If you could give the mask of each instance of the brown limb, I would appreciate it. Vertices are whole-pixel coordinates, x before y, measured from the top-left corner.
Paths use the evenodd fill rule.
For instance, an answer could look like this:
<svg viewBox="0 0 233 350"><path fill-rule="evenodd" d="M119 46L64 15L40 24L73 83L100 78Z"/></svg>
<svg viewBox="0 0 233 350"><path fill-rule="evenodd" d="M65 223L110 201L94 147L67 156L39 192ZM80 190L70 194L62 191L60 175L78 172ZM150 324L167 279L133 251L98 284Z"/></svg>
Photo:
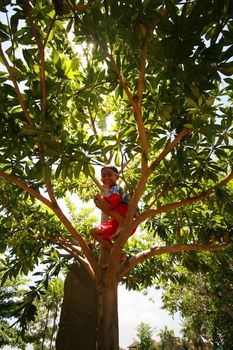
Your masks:
<svg viewBox="0 0 233 350"><path fill-rule="evenodd" d="M172 246L168 247L166 246L160 247L153 247L147 250L143 251L132 257L123 263L119 272L118 280L120 281L127 273L140 263L144 261L149 258L159 255L166 254L171 254L178 253L186 251L217 251L225 249L227 246L226 244L218 245L206 245L189 244L185 245Z"/></svg>
<svg viewBox="0 0 233 350"><path fill-rule="evenodd" d="M150 169L150 170L152 173L155 169L160 163L177 145L184 137L190 133L191 129L187 128L183 128L181 131L175 138L160 154L155 161L151 164Z"/></svg>
<svg viewBox="0 0 233 350"><path fill-rule="evenodd" d="M57 245L64 250L77 261L83 263L89 272L93 277L94 278L95 276L92 269L91 269L89 264L88 263L81 255L81 251L73 247L75 246L70 242L61 237L57 238L59 239L51 239L51 238L47 241L51 241L50 242Z"/></svg>
<svg viewBox="0 0 233 350"><path fill-rule="evenodd" d="M49 197L54 208L59 206L58 205L58 204L53 192L52 186L50 182L46 182L46 186Z"/></svg>
<svg viewBox="0 0 233 350"><path fill-rule="evenodd" d="M30 27L32 32L32 34L35 38L37 46L38 46L40 59L41 68L40 75L41 88L42 96L42 115L41 126L41 130L44 130L45 126L45 117L47 105L47 93L45 75L45 62L44 45L40 37L40 35L34 22L30 9L30 5L29 0L23 0L24 2L24 10Z"/></svg>
<svg viewBox="0 0 233 350"><path fill-rule="evenodd" d="M99 272L99 270L98 265L92 256L89 248L87 244L83 238L77 231L73 226L66 216L64 214L58 205L54 206L52 202L46 198L22 181L15 176L11 174L3 173L5 172L0 171L0 177L1 177L12 183L16 185L24 191L28 193L50 208L59 219L71 235L79 244L83 252L90 264L96 276Z"/></svg>
<svg viewBox="0 0 233 350"><path fill-rule="evenodd" d="M148 143L147 136L145 130L144 123L142 117L142 112L132 94L130 91L128 86L121 73L118 65L112 54L108 50L101 42L96 33L92 33L92 35L111 62L116 73L118 78L119 83L122 87L126 94L128 98L128 100L134 111L137 124L139 133L140 146L142 150L143 156L142 160L145 166L148 158ZM146 54L146 45L144 49L143 47L142 63L142 67L143 66L145 58L144 57ZM144 79L144 75L143 71L142 71L140 83L140 89L139 93L141 94L142 87L141 86L141 80Z"/></svg>
<svg viewBox="0 0 233 350"><path fill-rule="evenodd" d="M209 190L204 191L198 195L191 197L186 198L179 201L168 204L156 209L151 209L147 210L143 213L136 217L135 222L135 226L139 225L141 223L147 219L154 216L159 214L168 212L172 210L177 209L181 207L190 205L199 201L201 201L211 196L217 189L226 185L233 177L233 171L231 171L231 172L227 177L217 184L211 188L207 189Z"/></svg>

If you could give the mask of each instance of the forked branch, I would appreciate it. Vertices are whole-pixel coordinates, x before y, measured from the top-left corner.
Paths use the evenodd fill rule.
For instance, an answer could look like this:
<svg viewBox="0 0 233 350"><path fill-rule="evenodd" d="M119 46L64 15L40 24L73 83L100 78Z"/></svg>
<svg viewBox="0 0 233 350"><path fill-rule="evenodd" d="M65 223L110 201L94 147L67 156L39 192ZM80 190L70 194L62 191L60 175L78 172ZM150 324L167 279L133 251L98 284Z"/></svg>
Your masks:
<svg viewBox="0 0 233 350"><path fill-rule="evenodd" d="M149 209L144 212L138 216L135 220L135 226L139 225L141 223L147 219L162 213L170 212L172 210L177 209L181 207L190 205L197 202L202 201L207 198L211 196L217 189L226 185L233 177L233 171L231 171L231 172L227 177L217 184L211 188L207 190L202 192L198 195L191 197L186 198L179 201L167 204L156 209Z"/></svg>
<svg viewBox="0 0 233 350"><path fill-rule="evenodd" d="M159 155L156 160L152 163L150 167L150 171L153 172L155 169L166 156L171 152L184 137L190 133L191 129L187 128L183 128L181 131L175 138Z"/></svg>
<svg viewBox="0 0 233 350"><path fill-rule="evenodd" d="M89 248L86 242L73 226L72 224L64 214L63 212L58 205L54 206L53 203L43 196L38 192L16 177L16 176L0 171L0 177L1 177L12 183L16 185L24 191L28 193L51 209L74 239L78 242L84 254L91 266L96 276L99 272L99 268L97 263L92 256Z"/></svg>
<svg viewBox="0 0 233 350"><path fill-rule="evenodd" d="M225 249L227 246L227 244L215 245L204 245L190 244L186 244L188 245L169 246L153 247L147 250L145 250L137 254L126 261L121 267L118 278L119 281L131 270L140 263L152 257L164 254L171 254L178 253L186 251L217 251Z"/></svg>

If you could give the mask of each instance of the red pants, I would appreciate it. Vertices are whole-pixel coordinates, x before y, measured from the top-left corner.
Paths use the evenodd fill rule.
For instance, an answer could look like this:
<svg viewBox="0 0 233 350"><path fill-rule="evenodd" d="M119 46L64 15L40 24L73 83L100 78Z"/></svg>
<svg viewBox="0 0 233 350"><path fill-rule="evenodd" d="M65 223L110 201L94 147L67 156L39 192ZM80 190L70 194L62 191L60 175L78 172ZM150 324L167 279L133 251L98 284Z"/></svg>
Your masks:
<svg viewBox="0 0 233 350"><path fill-rule="evenodd" d="M110 240L110 236L114 235L116 232L118 228L119 224L115 219L112 219L100 225L102 232L101 236L105 239ZM120 204L115 208L114 208L118 213L124 217L126 216L128 208L128 205L124 204ZM131 235L136 231L136 227L133 231L132 229Z"/></svg>

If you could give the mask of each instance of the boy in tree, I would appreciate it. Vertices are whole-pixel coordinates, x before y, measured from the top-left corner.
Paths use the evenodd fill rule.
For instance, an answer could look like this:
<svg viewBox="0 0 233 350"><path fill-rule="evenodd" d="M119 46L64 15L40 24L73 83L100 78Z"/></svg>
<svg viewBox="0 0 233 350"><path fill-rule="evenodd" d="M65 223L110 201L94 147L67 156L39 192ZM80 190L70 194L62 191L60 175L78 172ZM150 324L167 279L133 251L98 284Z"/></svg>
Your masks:
<svg viewBox="0 0 233 350"><path fill-rule="evenodd" d="M95 205L111 218L109 221L105 222L98 226L91 229L91 233L93 237L101 243L105 245L108 249L112 249L112 244L111 240L116 238L119 234L121 224L122 224L127 213L128 208L129 198L122 189L117 183L119 176L117 168L113 166L106 166L101 169L101 179L104 186L108 191L104 197L99 192L94 197L94 201ZM133 234L136 230L135 228L131 234Z"/></svg>

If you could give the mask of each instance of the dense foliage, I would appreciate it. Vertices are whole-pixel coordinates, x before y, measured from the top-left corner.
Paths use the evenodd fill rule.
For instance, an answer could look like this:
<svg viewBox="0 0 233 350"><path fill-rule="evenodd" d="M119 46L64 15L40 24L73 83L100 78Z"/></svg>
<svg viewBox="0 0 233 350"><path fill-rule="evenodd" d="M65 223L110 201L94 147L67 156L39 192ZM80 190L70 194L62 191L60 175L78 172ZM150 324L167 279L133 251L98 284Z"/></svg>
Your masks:
<svg viewBox="0 0 233 350"><path fill-rule="evenodd" d="M47 263L47 272L43 280L46 284L50 277L56 275L62 266L75 260L86 264L98 283L101 283L101 270L96 258L98 253L89 246L90 234L79 219L65 215L62 204L66 195L75 194L87 202L101 186L98 179L99 167L106 163L114 163L120 168L121 182L133 196L122 232L112 251L109 267L110 274L118 282L123 279L130 288L141 288L151 284L165 273L170 262L191 265L194 270L198 264L197 256L187 251L221 250L232 241L232 155L232 102L233 4L231 0L181 0L85 0L21 1L5 0L0 2L0 57L1 61L0 146L0 252L6 254L3 282L22 273L27 274L43 261ZM146 236L133 237L128 262L116 265L133 225L140 225ZM138 204L141 212L134 221L134 214ZM180 253L170 257L168 265L165 253ZM31 306L39 295L39 291L30 300Z"/></svg>
<svg viewBox="0 0 233 350"><path fill-rule="evenodd" d="M233 275L232 264L232 249L225 252L220 252L213 254L199 254L199 261L195 268L191 269L189 264L185 264L178 266L171 272L173 276L170 280L170 282L166 281L164 285L166 292L163 297L164 306L172 312L179 310L184 320L183 333L187 343L191 346L191 344L197 347L203 340L209 341L217 348L230 349L232 345L233 309L233 300L232 279Z"/></svg>

